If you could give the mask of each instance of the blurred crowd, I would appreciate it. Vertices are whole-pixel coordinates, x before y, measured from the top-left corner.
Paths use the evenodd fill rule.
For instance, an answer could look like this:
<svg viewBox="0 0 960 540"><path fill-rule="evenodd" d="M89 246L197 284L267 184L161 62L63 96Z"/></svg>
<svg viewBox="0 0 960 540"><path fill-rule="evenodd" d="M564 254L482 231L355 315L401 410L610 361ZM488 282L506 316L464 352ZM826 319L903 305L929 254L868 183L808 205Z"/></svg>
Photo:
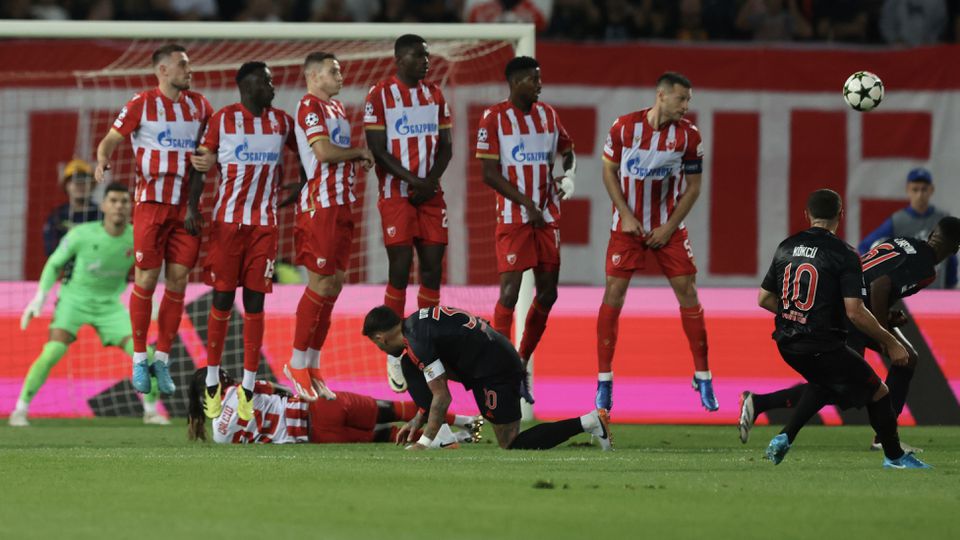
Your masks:
<svg viewBox="0 0 960 540"><path fill-rule="evenodd" d="M695 41L718 40L796 41L892 44L911 46L960 40L960 0L3 0L0 18L16 19L286 21L351 22L529 22L535 24L540 38L564 40L618 41L640 39Z"/></svg>

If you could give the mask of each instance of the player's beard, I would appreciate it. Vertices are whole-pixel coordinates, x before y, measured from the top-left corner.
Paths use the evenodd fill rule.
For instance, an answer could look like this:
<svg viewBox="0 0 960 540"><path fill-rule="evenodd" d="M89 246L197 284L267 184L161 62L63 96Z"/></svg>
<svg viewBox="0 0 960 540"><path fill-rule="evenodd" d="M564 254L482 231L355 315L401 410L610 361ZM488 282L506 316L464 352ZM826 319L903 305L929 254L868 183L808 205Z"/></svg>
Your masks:
<svg viewBox="0 0 960 540"><path fill-rule="evenodd" d="M191 82L189 78L182 81L172 82L171 84L176 90L181 91L189 90Z"/></svg>

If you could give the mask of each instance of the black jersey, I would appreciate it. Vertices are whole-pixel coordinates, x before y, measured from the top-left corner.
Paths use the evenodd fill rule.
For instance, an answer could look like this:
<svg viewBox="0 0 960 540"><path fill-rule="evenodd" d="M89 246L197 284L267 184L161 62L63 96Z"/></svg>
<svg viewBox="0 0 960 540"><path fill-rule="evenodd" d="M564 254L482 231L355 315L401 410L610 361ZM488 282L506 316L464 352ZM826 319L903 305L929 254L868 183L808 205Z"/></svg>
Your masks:
<svg viewBox="0 0 960 540"><path fill-rule="evenodd" d="M883 276L889 276L891 281L890 302L915 294L932 283L936 277L936 256L934 250L925 241L912 238L895 237L887 239L876 245L861 257L861 261L865 282L869 284ZM869 304L869 297L864 300Z"/></svg>
<svg viewBox="0 0 960 540"><path fill-rule="evenodd" d="M762 284L763 289L776 294L779 298L775 320L776 328L772 336L780 345L809 351L830 350L843 345L846 337L844 298L862 299L866 292L859 258L855 250L826 229L815 227L792 236L781 242Z"/></svg>
<svg viewBox="0 0 960 540"><path fill-rule="evenodd" d="M428 381L444 373L451 379L462 383L470 390L477 381L490 378L516 376L523 373L523 368L515 349L484 320L465 311L451 307L434 307L421 309L405 319L402 329L408 358L421 370Z"/></svg>

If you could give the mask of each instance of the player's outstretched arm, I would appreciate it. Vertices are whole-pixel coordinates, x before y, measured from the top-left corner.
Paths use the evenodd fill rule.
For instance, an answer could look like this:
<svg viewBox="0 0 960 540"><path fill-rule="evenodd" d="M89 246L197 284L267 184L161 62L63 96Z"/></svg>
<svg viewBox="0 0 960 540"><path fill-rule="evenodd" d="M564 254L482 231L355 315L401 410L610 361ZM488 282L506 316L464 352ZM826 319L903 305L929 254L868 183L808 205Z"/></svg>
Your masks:
<svg viewBox="0 0 960 540"><path fill-rule="evenodd" d="M641 223L636 218L627 203L618 178L619 172L619 163L610 160L605 157L603 159L602 174L603 182L609 196L614 206L617 210L620 216L622 233L644 236L647 232L643 230Z"/></svg>
<svg viewBox="0 0 960 540"><path fill-rule="evenodd" d="M865 306L861 298L844 298L846 315L856 327L881 345L893 364L900 366L907 365L909 358L906 350L896 337L882 327L874 316Z"/></svg>
<svg viewBox="0 0 960 540"><path fill-rule="evenodd" d="M504 177L501 171L501 163L499 159L485 158L479 158L482 164L483 178L485 184L489 186L502 195L516 204L526 209L531 223L534 227L540 227L545 225L542 213L531 198L521 192L511 183Z"/></svg>
<svg viewBox="0 0 960 540"><path fill-rule="evenodd" d="M116 129L111 128L98 145L96 154L97 156L97 165L94 173L95 181L99 183L104 180L105 172L111 168L110 161L113 154L124 138Z"/></svg>
<svg viewBox="0 0 960 540"><path fill-rule="evenodd" d="M46 262L42 271L36 294L26 307L21 318L21 329L25 330L32 319L40 314L49 292L58 280L63 268L77 253L78 236L76 232L72 231L65 236Z"/></svg>
<svg viewBox="0 0 960 540"><path fill-rule="evenodd" d="M432 188L425 179L421 178L405 168L398 159L389 152L387 148L387 140L385 131L381 129L368 129L365 131L367 143L376 163L388 173L407 182L416 189L426 191Z"/></svg>

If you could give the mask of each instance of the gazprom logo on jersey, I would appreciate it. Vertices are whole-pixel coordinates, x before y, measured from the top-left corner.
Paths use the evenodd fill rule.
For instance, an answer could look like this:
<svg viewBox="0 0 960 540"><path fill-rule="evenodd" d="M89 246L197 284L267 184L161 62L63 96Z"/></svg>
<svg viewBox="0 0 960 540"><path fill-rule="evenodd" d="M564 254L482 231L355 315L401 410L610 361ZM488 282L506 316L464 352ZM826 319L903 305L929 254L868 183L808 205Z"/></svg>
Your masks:
<svg viewBox="0 0 960 540"><path fill-rule="evenodd" d="M527 152L523 141L522 141L511 150L511 155L515 162L542 162L550 160L550 153L543 151L535 151Z"/></svg>
<svg viewBox="0 0 960 540"><path fill-rule="evenodd" d="M280 152L264 151L249 151L249 142L245 137L243 143L237 146L234 153L237 160L243 162L274 162L279 160Z"/></svg>
<svg viewBox="0 0 960 540"><path fill-rule="evenodd" d="M330 135L330 139L332 143L338 146L345 147L349 147L351 141L350 134L348 133L344 135L342 132L342 126L338 124L333 130Z"/></svg>
<svg viewBox="0 0 960 540"><path fill-rule="evenodd" d="M411 123L405 111L400 118L395 123L395 131L400 135L406 136L410 135L433 134L438 132L438 124L434 122L416 123Z"/></svg>
<svg viewBox="0 0 960 540"><path fill-rule="evenodd" d="M668 166L664 166L653 168L649 168L640 166L641 160L639 157L628 159L626 166L629 173L634 176L643 177L665 177L671 174L672 168Z"/></svg>
<svg viewBox="0 0 960 540"><path fill-rule="evenodd" d="M171 129L168 125L165 130L161 132L157 135L157 142L161 147L183 150L195 150L195 141L190 138L174 138Z"/></svg>

